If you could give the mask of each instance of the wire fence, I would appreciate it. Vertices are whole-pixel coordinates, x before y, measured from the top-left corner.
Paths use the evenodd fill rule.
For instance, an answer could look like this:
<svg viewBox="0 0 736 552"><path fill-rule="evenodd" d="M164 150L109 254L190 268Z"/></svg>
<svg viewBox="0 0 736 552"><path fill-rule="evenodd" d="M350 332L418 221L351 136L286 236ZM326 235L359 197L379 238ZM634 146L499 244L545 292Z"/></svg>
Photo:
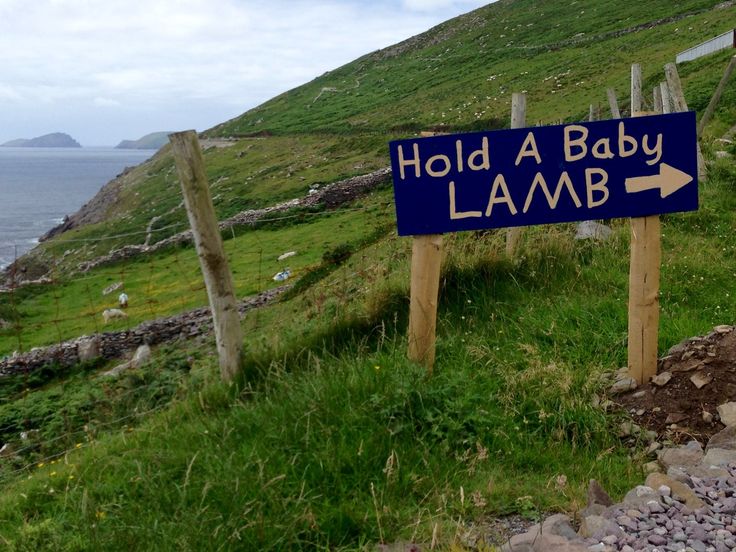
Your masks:
<svg viewBox="0 0 736 552"><path fill-rule="evenodd" d="M117 358L122 362L142 344L155 344L207 334L211 329L208 300L196 252L192 245L181 245L96 267L85 273L68 273L51 248L45 254L51 268L44 278L33 283L22 283L13 272L21 270L24 259L13 245L14 262L9 272L9 284L0 295L0 482L10 481L22 474L64 457L67 453L92 444L97 434L139 422L168 405L187 387L185 371L156 366L142 370L150 373L141 377L139 370L123 371L118 378L99 374L105 363ZM375 214L363 220L388 221L394 203L377 198L362 205L351 204L322 211L274 214L254 226L230 227L223 235L241 311L249 309L254 313L246 325L248 333L260 331L259 307L283 289L284 279L293 281L320 264L328 252L363 235L366 228L341 236L339 228L356 214ZM326 221L331 217L339 219L338 224L327 223L311 236L302 223ZM95 340L98 358L85 364L84 345ZM144 233L127 233L97 238L103 240L129 239ZM82 240L57 237L54 244L78 243ZM120 293L127 294L127 305L120 304Z"/></svg>

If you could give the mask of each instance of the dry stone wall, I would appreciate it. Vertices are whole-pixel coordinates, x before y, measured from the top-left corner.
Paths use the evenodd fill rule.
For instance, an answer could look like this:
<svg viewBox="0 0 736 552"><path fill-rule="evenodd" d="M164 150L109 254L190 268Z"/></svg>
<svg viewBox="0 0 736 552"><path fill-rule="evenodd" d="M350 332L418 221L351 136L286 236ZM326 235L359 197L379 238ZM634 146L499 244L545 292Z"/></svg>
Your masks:
<svg viewBox="0 0 736 552"><path fill-rule="evenodd" d="M391 168L383 168L365 175L348 178L320 188L311 190L307 196L290 200L276 205L264 208L244 211L219 223L220 230L226 230L234 227L252 225L272 214L288 211L295 208L302 208L323 205L330 210L366 194L388 179L391 173ZM192 231L187 230L160 241L152 245L128 245L112 251L108 254L88 262L81 263L78 268L82 273L102 265L131 258L144 253L151 253L170 246L183 244L192 242Z"/></svg>
<svg viewBox="0 0 736 552"><path fill-rule="evenodd" d="M144 344L153 345L181 339L188 339L212 332L212 319L209 307L203 307L170 317L145 322L132 329L101 333L94 336L83 336L77 339L46 347L36 348L26 353L15 354L0 360L0 377L31 372L51 363L56 363L62 366L71 366L80 362L80 356L85 357L90 347L90 340L96 340L96 346L99 356L106 359L118 358ZM238 306L241 317L248 311L264 306L291 286L282 286L241 301Z"/></svg>

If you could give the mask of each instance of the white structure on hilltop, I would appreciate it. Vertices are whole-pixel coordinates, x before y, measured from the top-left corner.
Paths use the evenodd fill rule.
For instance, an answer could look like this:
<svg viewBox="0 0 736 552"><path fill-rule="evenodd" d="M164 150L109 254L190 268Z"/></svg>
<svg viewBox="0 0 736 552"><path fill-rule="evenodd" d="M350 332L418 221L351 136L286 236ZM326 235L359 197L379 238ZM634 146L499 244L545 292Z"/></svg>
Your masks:
<svg viewBox="0 0 736 552"><path fill-rule="evenodd" d="M722 50L732 48L736 48L736 30L732 29L725 33L677 54L676 59L676 63L681 63L687 61L691 61Z"/></svg>

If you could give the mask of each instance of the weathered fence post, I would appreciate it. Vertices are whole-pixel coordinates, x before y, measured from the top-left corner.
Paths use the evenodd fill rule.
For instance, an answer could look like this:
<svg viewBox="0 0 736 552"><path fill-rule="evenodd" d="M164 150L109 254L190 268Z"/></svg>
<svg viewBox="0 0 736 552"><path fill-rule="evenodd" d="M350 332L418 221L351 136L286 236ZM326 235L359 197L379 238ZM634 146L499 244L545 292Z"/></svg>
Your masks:
<svg viewBox="0 0 736 552"><path fill-rule="evenodd" d="M620 119L621 116L616 95L614 88L608 88L607 93L611 114L611 119Z"/></svg>
<svg viewBox="0 0 736 552"><path fill-rule="evenodd" d="M512 93L511 129L525 128L526 124L526 95L523 93ZM513 258L515 254L521 235L522 229L517 227L507 229L506 238L506 252L508 256Z"/></svg>
<svg viewBox="0 0 736 552"><path fill-rule="evenodd" d="M662 92L660 86L655 86L653 90L654 111L657 113L663 113L663 105Z"/></svg>
<svg viewBox="0 0 736 552"><path fill-rule="evenodd" d="M733 56L727 66L723 76L712 97L698 125L697 130L698 137L700 137L703 130L711 118L719 102L727 83L736 67L736 56Z"/></svg>
<svg viewBox="0 0 736 552"><path fill-rule="evenodd" d="M430 235L414 236L413 241L411 268L409 332L408 337L408 359L423 364L431 376L435 358L436 323L443 239L441 234Z"/></svg>
<svg viewBox="0 0 736 552"><path fill-rule="evenodd" d="M640 64L632 64L631 69L631 116L634 116L642 111L642 95L641 91L642 81L642 73Z"/></svg>
<svg viewBox="0 0 736 552"><path fill-rule="evenodd" d="M191 227L206 287L213 318L220 370L223 380L230 382L238 375L241 369L242 333L234 290L233 280L225 254L205 172L203 159L196 132L191 130L169 135L176 166L180 180L188 217Z"/></svg>
<svg viewBox="0 0 736 552"><path fill-rule="evenodd" d="M661 241L660 220L658 215L631 218L631 251L629 285L628 326L628 374L640 384L647 381L656 374L657 366L659 312L659 291L661 256ZM634 107L641 107L641 67L637 64L632 67L631 97L632 117L645 115L640 111L633 111Z"/></svg>
<svg viewBox="0 0 736 552"><path fill-rule="evenodd" d="M674 112L683 112L688 111L688 106L686 101L677 69L675 63L669 63L665 65L665 72L666 78L674 108ZM704 180L706 177L706 172L705 161L698 141L697 147L698 175L699 180Z"/></svg>
<svg viewBox="0 0 736 552"><path fill-rule="evenodd" d="M665 82L661 82L660 87L662 99L662 111L664 114L668 114L672 112L672 102L668 84Z"/></svg>

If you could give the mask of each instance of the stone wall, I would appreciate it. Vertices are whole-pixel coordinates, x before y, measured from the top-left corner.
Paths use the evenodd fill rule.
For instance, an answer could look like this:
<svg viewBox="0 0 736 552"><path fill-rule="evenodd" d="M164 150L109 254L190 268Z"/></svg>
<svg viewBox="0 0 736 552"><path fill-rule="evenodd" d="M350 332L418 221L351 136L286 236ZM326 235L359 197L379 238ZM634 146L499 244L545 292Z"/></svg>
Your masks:
<svg viewBox="0 0 736 552"><path fill-rule="evenodd" d="M85 336L55 345L33 349L29 352L14 355L0 360L0 377L30 372L52 363L57 363L63 366L71 366L80 362L79 349L87 346L90 340L96 339L100 357L107 359L118 358L144 344L154 345L180 339L189 339L212 331L212 320L209 307L203 307L170 317L145 322L132 329L101 333L94 336ZM242 316L248 311L264 306L291 286L280 286L239 302L239 311Z"/></svg>
<svg viewBox="0 0 736 552"><path fill-rule="evenodd" d="M319 205L323 205L328 209L333 209L366 194L388 179L391 173L391 168L383 168L368 174L350 178L327 185L322 188L311 190L307 196L291 200L266 208L243 211L219 223L220 230L225 230L239 226L253 225L269 215L297 208L313 207ZM78 268L83 273L99 266L121 260L132 258L140 254L149 253L174 245L178 245L192 242L192 231L187 230L160 241L152 245L126 245L94 260L81 263Z"/></svg>

